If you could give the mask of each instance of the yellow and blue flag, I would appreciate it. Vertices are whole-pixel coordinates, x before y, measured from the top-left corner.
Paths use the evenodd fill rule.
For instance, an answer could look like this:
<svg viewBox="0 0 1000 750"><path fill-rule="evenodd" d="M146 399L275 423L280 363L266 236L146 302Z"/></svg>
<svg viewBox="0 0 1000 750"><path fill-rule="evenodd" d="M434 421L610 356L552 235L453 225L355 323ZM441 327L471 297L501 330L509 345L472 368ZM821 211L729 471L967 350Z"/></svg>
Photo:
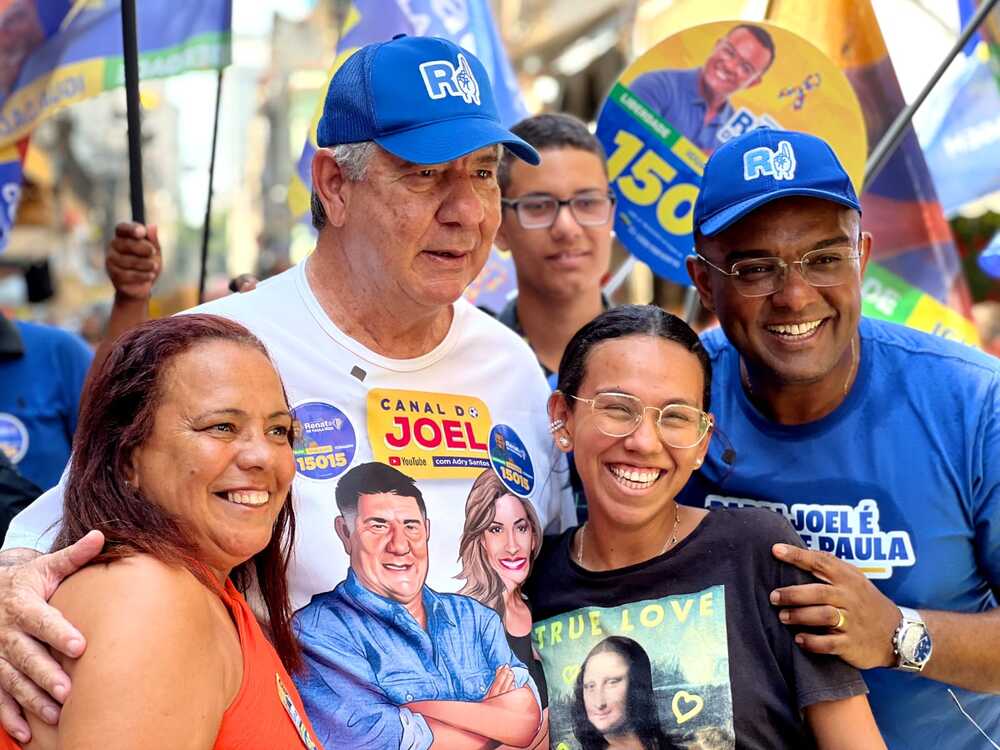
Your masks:
<svg viewBox="0 0 1000 750"><path fill-rule="evenodd" d="M22 163L27 137L40 121L77 102L124 84L120 0L0 0L0 251L4 247L13 224L20 192ZM179 3L166 0L143 0L137 7L137 24L140 79L161 78L196 69L221 67L229 63L232 0L200 0L196 3Z"/></svg>

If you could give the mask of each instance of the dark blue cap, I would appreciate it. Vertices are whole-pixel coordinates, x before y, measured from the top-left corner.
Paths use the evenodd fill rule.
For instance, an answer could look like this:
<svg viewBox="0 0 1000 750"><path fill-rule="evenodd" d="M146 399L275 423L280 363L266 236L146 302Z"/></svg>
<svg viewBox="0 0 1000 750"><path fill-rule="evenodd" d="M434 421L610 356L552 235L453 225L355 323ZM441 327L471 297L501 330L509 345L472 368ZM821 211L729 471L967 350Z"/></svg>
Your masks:
<svg viewBox="0 0 1000 750"><path fill-rule="evenodd" d="M860 211L861 207L850 179L831 147L821 139L808 133L759 128L725 143L712 154L705 166L700 191L694 207L694 226L706 237L722 231L766 203L789 196L807 196L828 200Z"/></svg>
<svg viewBox="0 0 1000 750"><path fill-rule="evenodd" d="M420 164L431 164L447 162L489 145L502 143L521 159L531 164L539 164L540 158L536 150L501 125L490 81L483 65L473 54L443 38L399 36L391 40L362 47L342 64L330 82L322 115L317 128L317 144L322 147L373 140L387 151L405 160Z"/></svg>

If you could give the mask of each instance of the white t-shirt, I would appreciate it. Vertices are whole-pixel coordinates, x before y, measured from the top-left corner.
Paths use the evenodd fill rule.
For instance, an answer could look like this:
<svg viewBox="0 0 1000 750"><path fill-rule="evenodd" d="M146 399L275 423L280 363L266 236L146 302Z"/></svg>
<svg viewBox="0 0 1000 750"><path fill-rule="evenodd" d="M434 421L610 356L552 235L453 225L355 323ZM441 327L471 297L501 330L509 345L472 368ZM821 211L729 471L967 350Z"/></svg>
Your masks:
<svg viewBox="0 0 1000 750"><path fill-rule="evenodd" d="M339 477L358 464L376 460L391 465L414 479L424 498L431 527L427 586L444 593L457 590L458 552L468 491L476 476L493 466L508 488L531 500L546 532L559 531L576 523L565 460L554 447L547 429L546 403L550 392L532 351L517 335L463 299L455 303L452 326L444 340L432 351L415 359L393 360L376 354L335 328L309 288L303 263L260 284L256 290L210 302L191 311L223 315L243 323L265 343L283 379L300 435L295 451L298 470L293 488L297 531L289 578L293 609L306 605L314 594L330 591L346 577L349 560L333 527L338 511L333 494ZM62 511L63 481L14 518L3 546L49 549Z"/></svg>

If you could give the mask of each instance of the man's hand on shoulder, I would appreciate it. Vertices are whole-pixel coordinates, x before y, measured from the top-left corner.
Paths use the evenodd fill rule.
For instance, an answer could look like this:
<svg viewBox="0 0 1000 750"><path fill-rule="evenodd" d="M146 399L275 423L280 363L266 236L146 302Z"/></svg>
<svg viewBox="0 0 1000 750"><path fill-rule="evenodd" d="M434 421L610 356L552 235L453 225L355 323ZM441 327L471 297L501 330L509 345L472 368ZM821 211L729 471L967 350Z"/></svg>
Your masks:
<svg viewBox="0 0 1000 750"><path fill-rule="evenodd" d="M76 658L85 650L85 641L81 633L47 602L62 581L99 554L104 544L104 536L93 530L76 543L55 553L40 555L15 549L2 554L0 570L0 725L12 736L23 742L30 740L30 731L20 709L28 711L47 723L54 724L58 721L60 703L66 700L70 687L70 679L48 652L46 645L70 657Z"/></svg>
<svg viewBox="0 0 1000 750"><path fill-rule="evenodd" d="M858 669L894 666L896 662L892 645L892 636L900 620L899 608L875 587L858 568L827 553L784 544L775 544L772 551L776 558L812 574L823 582L784 587L771 592L770 602L780 608L779 619L788 626L829 629L825 634L802 632L797 634L795 640L804 649L817 653L836 655Z"/></svg>

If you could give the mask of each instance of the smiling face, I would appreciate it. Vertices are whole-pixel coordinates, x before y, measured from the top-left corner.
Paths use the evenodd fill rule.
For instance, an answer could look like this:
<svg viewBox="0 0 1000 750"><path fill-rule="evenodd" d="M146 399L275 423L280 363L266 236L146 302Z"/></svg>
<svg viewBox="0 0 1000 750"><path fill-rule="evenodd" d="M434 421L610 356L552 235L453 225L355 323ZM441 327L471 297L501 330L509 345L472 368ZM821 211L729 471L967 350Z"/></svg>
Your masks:
<svg viewBox="0 0 1000 750"><path fill-rule="evenodd" d="M618 734L627 730L630 723L628 712L629 669L626 660L619 654L613 651L604 651L590 657L584 669L582 682L584 705L588 719L598 732L604 735Z"/></svg>
<svg viewBox="0 0 1000 750"><path fill-rule="evenodd" d="M732 30L726 37L720 39L702 68L701 78L702 86L717 98L725 98L758 82L771 61L772 53L746 28Z"/></svg>
<svg viewBox="0 0 1000 750"><path fill-rule="evenodd" d="M527 577L530 567L532 552L537 542L523 503L520 499L508 494L502 496L496 500L494 521L487 527L482 538L482 542L490 565L500 577L507 589L512 590L521 585Z"/></svg>
<svg viewBox="0 0 1000 750"><path fill-rule="evenodd" d="M265 354L249 346L226 341L212 341L195 346L171 360L162 376L161 397L150 436L132 453L129 480L149 500L181 520L194 534L202 560L221 578L268 545L276 517L286 499L296 469L288 436L292 422L277 374Z"/></svg>
<svg viewBox="0 0 1000 750"><path fill-rule="evenodd" d="M661 438L654 413L648 409L636 431L625 437L609 437L595 427L595 416L587 403L554 397L552 418L564 419L574 452L574 459L583 484L591 515L617 526L640 530L664 512L688 480L696 462L703 459L710 439L708 435L695 447L680 449L667 446ZM644 405L686 404L700 409L703 405L704 376L698 358L679 344L656 336L640 334L602 341L592 348L585 361L585 373L577 393L580 398L592 398L600 392L626 393L639 398Z"/></svg>
<svg viewBox="0 0 1000 750"><path fill-rule="evenodd" d="M870 235L860 237L858 212L838 204L814 198L792 197L769 202L717 236L704 238L700 252L713 263L728 270L735 261L750 257L775 256L791 263L812 249L847 245L863 253L857 272L841 285L830 287L813 287L806 282L796 268L789 269L784 289L768 296L747 298L741 295L727 278L697 262L690 265L704 305L716 314L728 338L751 367L780 384L823 384L839 390L852 366L849 343L857 331L861 306L861 280L870 250Z"/></svg>
<svg viewBox="0 0 1000 750"><path fill-rule="evenodd" d="M377 595L397 601L405 605L420 598L428 569L428 550L429 526L414 498L386 492L360 495L355 519L349 533L345 534L345 518L338 519L338 531L350 556L351 567L362 586Z"/></svg>
<svg viewBox="0 0 1000 750"><path fill-rule="evenodd" d="M359 287L380 298L395 300L411 309L439 308L455 301L484 266L499 223L500 197L496 177L498 148L489 147L441 165L418 165L406 162L376 147L363 180L344 182L341 188L345 207L339 233L349 245L350 270Z"/></svg>
<svg viewBox="0 0 1000 750"><path fill-rule="evenodd" d="M580 225L573 216L569 206L562 206L551 228L522 229L513 208L504 208L496 244L511 251L517 272L519 288L529 287L555 299L563 299L599 287L602 277L607 273L610 260L612 219L603 225L586 227ZM562 200L588 195L607 196L608 182L603 163L596 154L575 147L541 149L542 163L537 167L515 160L510 167L510 179L505 198L514 199L536 196L547 196Z"/></svg>

